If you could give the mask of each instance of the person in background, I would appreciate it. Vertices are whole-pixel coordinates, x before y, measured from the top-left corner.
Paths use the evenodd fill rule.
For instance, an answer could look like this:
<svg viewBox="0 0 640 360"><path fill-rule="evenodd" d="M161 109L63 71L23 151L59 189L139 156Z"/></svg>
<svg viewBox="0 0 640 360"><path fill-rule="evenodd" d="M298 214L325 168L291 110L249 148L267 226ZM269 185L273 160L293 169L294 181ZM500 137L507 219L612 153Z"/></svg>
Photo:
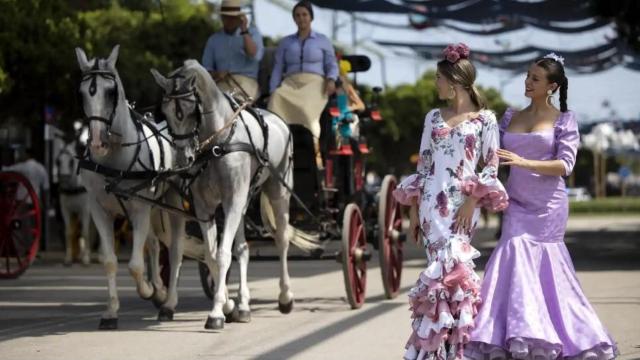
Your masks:
<svg viewBox="0 0 640 360"><path fill-rule="evenodd" d="M274 65L270 81L270 88L271 94L267 108L277 114L290 124L299 124L305 126L313 134L317 163L322 167L319 151L320 123L320 117L328 101L328 97L336 91L336 81L339 75L338 66L334 49L330 40L324 35L312 30L311 24L314 17L312 5L309 1L304 0L299 2L294 6L292 14L298 29L296 33L284 37L280 42L276 51Z"/></svg>
<svg viewBox="0 0 640 360"><path fill-rule="evenodd" d="M262 36L256 27L249 24L246 14L242 10L242 2L238 0L224 0L221 5L220 12L224 29L210 36L205 46L202 57L202 64L211 74L217 85L224 91L246 99L256 100L259 96L258 74L259 64L264 52Z"/></svg>

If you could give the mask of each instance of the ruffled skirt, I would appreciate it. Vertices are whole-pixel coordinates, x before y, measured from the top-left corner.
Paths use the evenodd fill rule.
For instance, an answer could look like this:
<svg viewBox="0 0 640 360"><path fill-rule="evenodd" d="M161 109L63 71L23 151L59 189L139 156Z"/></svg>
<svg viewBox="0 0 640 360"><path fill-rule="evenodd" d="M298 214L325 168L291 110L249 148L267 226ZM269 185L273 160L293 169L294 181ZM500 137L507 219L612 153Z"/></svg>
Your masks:
<svg viewBox="0 0 640 360"><path fill-rule="evenodd" d="M470 339L470 332L474 325L474 320L479 302L480 279L474 271L473 259L479 256L479 252L461 237L454 236L444 248L436 251L437 256L421 274L416 284L409 293L410 310L412 311L412 327L413 331L406 345L405 359L413 360L430 359L462 359L464 346Z"/></svg>
<svg viewBox="0 0 640 360"><path fill-rule="evenodd" d="M465 350L465 357L474 360L515 358L536 360L569 358L574 359L605 360L616 358L617 348L582 291L567 249L563 242L538 242L526 235L505 233L488 262L481 294L483 303L476 320L476 327L472 332L472 338Z"/></svg>

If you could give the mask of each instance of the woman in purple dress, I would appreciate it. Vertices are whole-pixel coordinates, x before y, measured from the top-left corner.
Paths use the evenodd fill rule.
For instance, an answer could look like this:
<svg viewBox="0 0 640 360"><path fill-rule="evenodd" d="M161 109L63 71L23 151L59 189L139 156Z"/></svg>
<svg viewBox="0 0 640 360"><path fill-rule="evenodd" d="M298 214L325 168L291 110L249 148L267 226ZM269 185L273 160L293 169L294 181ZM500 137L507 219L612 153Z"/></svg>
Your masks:
<svg viewBox="0 0 640 360"><path fill-rule="evenodd" d="M531 99L531 104L521 111L507 110L500 124L501 148L498 152L502 165L511 166L510 175L506 186L510 201L509 206L505 212L501 238L488 263L481 291L482 302L465 356L472 359L574 359L605 360L615 358L617 351L616 345L602 324L582 291L567 249L563 241L568 215L568 201L563 178L571 173L575 162L579 136L575 113L566 109L568 81L564 73L563 58L551 53L530 66L525 82L525 95ZM550 99L557 90L560 95L560 111L551 105Z"/></svg>

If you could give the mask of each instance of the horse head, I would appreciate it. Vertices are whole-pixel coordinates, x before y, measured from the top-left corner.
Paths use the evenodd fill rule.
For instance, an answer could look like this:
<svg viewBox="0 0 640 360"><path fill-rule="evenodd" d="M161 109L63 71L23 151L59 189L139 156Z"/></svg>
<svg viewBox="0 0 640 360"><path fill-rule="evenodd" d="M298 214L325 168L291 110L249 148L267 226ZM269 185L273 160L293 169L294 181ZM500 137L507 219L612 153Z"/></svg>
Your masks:
<svg viewBox="0 0 640 360"><path fill-rule="evenodd" d="M160 74L156 69L150 69L156 82L163 90L163 97L161 109L165 117L177 151L176 162L179 167L190 166L195 161L200 145L200 137L205 136L216 127L215 121L219 121L219 114L224 113L225 109L221 107L219 99L221 94L208 72L195 60L187 60L182 67L175 70L166 77Z"/></svg>
<svg viewBox="0 0 640 360"><path fill-rule="evenodd" d="M89 148L92 155L100 157L106 156L112 148L112 136L122 136L116 133L112 128L119 106L126 106L119 76L115 66L119 52L119 45L115 45L107 59L94 59L88 60L84 51L80 48L75 49L78 63L82 73L82 78L79 90L82 100L84 115L89 127Z"/></svg>
<svg viewBox="0 0 640 360"><path fill-rule="evenodd" d="M77 172L78 160L77 155L84 153L84 145L76 139L72 139L70 140L66 140L64 145L55 157L55 162L58 172L58 179L61 189L73 189L81 186L81 184Z"/></svg>

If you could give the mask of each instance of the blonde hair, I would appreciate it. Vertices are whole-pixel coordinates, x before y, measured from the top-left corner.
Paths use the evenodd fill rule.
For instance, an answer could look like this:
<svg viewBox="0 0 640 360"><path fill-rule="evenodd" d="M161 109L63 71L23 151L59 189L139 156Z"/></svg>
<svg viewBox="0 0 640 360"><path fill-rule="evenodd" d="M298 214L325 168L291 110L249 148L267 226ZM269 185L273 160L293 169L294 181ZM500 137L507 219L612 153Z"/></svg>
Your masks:
<svg viewBox="0 0 640 360"><path fill-rule="evenodd" d="M463 58L458 60L453 63L445 59L438 62L437 67L438 71L451 83L459 85L465 89L469 94L473 103L480 109L486 108L486 102L482 95L474 84L476 77L476 70L474 65L467 59Z"/></svg>

